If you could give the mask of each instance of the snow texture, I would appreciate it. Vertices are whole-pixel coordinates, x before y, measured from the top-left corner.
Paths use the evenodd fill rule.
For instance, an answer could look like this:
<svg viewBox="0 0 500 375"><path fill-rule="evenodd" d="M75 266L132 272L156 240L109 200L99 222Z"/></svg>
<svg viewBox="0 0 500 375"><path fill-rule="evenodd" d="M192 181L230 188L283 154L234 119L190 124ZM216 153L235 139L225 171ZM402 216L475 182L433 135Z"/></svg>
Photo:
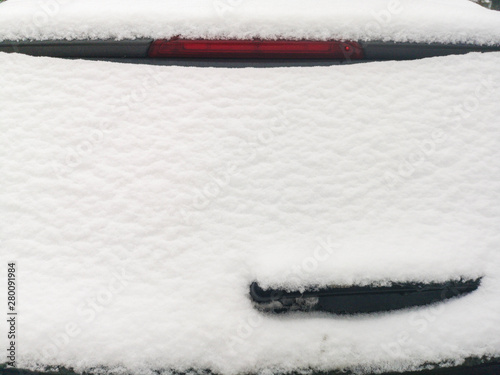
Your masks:
<svg viewBox="0 0 500 375"><path fill-rule="evenodd" d="M500 106L500 53L472 54L403 62L385 62L314 68L228 69L148 66L32 57L0 53L0 241L1 272L5 276L7 260L19 263L19 357L21 367L62 365L81 370L98 367L147 374L156 369L209 369L226 374L306 368L322 369L397 370L415 368L427 362L459 362L469 356L500 355ZM253 308L248 294L251 281L290 288L311 285L360 285L398 281L436 281L483 276L482 285L475 293L434 306L354 317L299 313L277 316L262 315ZM1 319L0 332L6 332L6 319Z"/></svg>
<svg viewBox="0 0 500 375"><path fill-rule="evenodd" d="M190 38L284 38L374 40L500 44L500 13L489 10L467 0L252 0L80 0L9 0L0 5L0 40L45 39L81 39L168 38L179 35Z"/></svg>

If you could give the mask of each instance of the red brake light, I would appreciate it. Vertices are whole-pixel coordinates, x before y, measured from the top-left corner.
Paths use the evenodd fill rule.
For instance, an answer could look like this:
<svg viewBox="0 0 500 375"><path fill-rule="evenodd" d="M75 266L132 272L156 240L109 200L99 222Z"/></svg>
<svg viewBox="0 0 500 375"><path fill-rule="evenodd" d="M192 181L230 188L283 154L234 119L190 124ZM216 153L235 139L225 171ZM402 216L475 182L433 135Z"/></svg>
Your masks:
<svg viewBox="0 0 500 375"><path fill-rule="evenodd" d="M297 59L306 58L329 59L359 59L363 57L363 52L361 46L355 42L325 41L311 41L277 40L273 41L265 40L211 40L199 39L195 40L174 38L169 40L157 40L152 43L149 49L148 57L180 57L184 58L188 57L201 58L276 58Z"/></svg>

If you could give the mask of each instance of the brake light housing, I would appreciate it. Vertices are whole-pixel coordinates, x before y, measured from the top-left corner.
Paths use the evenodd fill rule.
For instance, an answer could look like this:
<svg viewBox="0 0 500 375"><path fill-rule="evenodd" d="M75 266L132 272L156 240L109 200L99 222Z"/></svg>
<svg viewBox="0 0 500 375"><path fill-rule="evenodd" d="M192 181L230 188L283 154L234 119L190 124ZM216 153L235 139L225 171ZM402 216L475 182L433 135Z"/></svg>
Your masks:
<svg viewBox="0 0 500 375"><path fill-rule="evenodd" d="M147 55L152 58L227 58L264 59L268 58L279 59L325 59L340 60L363 59L363 51L360 44L352 41L322 41L300 40L263 40L259 39L245 40L222 40L173 38L153 41Z"/></svg>

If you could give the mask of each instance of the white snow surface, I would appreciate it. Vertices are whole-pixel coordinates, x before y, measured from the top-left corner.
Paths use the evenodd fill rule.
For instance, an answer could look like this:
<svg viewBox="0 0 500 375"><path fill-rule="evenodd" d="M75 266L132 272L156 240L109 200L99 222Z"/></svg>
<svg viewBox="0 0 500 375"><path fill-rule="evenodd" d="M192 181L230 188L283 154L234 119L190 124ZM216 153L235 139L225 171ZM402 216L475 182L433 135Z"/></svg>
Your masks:
<svg viewBox="0 0 500 375"><path fill-rule="evenodd" d="M313 68L236 69L147 66L31 57L0 53L0 264L4 276L8 260L18 261L19 366L33 368L58 364L81 370L95 368L146 374L155 369L210 369L224 374L313 368L317 369L398 370L417 368L427 362L449 361L457 364L467 356L500 355L500 105L500 52L435 58L406 62L385 62ZM469 295L432 306L387 313L349 317L320 314L263 315L254 309L248 294L251 281L289 288L311 285L360 285L398 281L436 281L484 276L480 289ZM0 332L7 332L6 319L1 319Z"/></svg>
<svg viewBox="0 0 500 375"><path fill-rule="evenodd" d="M489 10L467 0L236 0L11 0L0 4L0 40L47 39L82 39L167 38L178 36L193 38L257 38L334 39L469 43L500 44L500 13Z"/></svg>

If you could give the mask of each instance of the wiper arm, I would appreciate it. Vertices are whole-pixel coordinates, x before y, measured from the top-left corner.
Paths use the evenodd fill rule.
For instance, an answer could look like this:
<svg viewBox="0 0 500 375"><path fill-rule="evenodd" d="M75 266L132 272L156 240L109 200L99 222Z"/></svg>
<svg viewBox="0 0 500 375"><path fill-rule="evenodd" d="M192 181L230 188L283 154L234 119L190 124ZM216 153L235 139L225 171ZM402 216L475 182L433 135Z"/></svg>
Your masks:
<svg viewBox="0 0 500 375"><path fill-rule="evenodd" d="M350 314L369 313L395 310L417 306L426 305L464 295L473 291L479 287L481 278L476 279L462 280L456 281L452 280L442 283L394 283L389 286L334 286L316 289L307 289L303 291L287 291L283 289L263 289L256 281L250 285L250 295L256 307L261 311L273 313L279 313L291 311L323 311L338 314Z"/></svg>

